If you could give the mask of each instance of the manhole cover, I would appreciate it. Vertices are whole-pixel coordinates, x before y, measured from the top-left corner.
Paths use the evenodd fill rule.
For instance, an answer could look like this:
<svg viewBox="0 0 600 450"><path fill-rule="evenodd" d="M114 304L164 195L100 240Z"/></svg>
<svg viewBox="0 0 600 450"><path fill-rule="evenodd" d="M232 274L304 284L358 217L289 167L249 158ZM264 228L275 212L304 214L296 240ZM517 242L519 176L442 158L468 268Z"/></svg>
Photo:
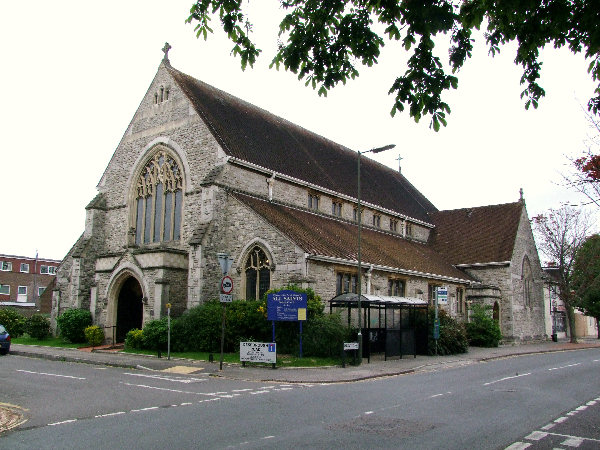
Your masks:
<svg viewBox="0 0 600 450"><path fill-rule="evenodd" d="M405 437L416 435L435 428L434 424L396 418L377 416L379 415L366 415L354 419L348 422L329 425L327 429L338 431L366 433L380 434L388 436Z"/></svg>

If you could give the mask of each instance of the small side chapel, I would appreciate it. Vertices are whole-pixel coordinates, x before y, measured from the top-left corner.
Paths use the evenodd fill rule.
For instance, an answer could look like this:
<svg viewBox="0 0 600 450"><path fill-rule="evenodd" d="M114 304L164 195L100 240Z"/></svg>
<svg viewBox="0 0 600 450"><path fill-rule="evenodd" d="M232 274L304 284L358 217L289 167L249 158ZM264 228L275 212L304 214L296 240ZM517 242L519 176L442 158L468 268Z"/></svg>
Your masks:
<svg viewBox="0 0 600 450"><path fill-rule="evenodd" d="M431 302L436 286L448 287L447 312L460 320L468 320L468 305L477 301L491 306L507 343L545 339L542 272L523 197L513 203L441 212L400 173L365 157L361 163L361 209L357 197L357 153L183 73L170 66L167 44L155 77L97 185L98 195L87 205L85 228L58 268L52 299L53 318L70 308L89 308L95 324L105 328L107 341L123 342L126 333L166 314L166 303L171 303L173 316L218 296L222 274L216 255L226 251L234 261L230 273L234 283L233 299L258 299L268 290L292 283L311 288L326 301L342 293L357 292L357 238L359 213L362 221L362 293L367 294L415 298Z"/></svg>

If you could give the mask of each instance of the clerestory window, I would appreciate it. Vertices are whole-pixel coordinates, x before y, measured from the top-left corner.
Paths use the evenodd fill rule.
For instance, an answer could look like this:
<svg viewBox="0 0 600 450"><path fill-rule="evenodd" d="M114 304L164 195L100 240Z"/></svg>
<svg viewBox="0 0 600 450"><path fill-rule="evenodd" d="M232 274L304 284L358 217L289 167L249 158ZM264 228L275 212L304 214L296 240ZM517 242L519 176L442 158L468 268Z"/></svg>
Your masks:
<svg viewBox="0 0 600 450"><path fill-rule="evenodd" d="M137 182L135 204L136 210L135 233L137 245L166 241L175 241L180 239L182 214L183 191L182 189L183 183L181 171L176 161L165 151L158 151L142 170Z"/></svg>

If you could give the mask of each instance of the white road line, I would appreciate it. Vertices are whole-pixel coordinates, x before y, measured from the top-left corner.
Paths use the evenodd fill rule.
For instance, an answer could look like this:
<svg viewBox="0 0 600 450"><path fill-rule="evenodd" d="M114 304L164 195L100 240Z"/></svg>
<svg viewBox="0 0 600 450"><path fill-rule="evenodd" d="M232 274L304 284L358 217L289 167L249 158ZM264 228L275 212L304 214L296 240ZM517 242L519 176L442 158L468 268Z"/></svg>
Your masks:
<svg viewBox="0 0 600 450"><path fill-rule="evenodd" d="M535 431L524 438L528 440L533 440L537 441L542 439L546 437L549 434L545 432Z"/></svg>
<svg viewBox="0 0 600 450"><path fill-rule="evenodd" d="M71 420L66 420L58 422L48 424L48 426L55 426L70 423L76 422L78 420L76 419L69 419Z"/></svg>
<svg viewBox="0 0 600 450"><path fill-rule="evenodd" d="M231 391L233 392L245 392L253 390L254 389L248 388L244 389L235 389Z"/></svg>
<svg viewBox="0 0 600 450"><path fill-rule="evenodd" d="M146 411L159 409L158 405L153 407L149 407L138 409L134 409L129 412L141 412ZM174 406L176 406L175 404Z"/></svg>
<svg viewBox="0 0 600 450"><path fill-rule="evenodd" d="M482 384L485 386L491 385L496 383L512 379L514 379L531 375L531 373L524 373L526 374L522 374L513 376L505 377L501 379L493 381L486 383Z"/></svg>
<svg viewBox="0 0 600 450"><path fill-rule="evenodd" d="M187 394L200 395L210 395L212 394L196 393L198 392L180 390L167 388L163 388L146 385L136 384L123 382L119 382L127 386L137 387L155 390L172 392L179 393Z"/></svg>
<svg viewBox="0 0 600 450"><path fill-rule="evenodd" d="M40 372L29 371L27 370L18 369L15 371L26 373L40 375L58 377L72 379L82 380L86 380L86 378L73 376L56 374Z"/></svg>
<svg viewBox="0 0 600 450"><path fill-rule="evenodd" d="M367 411L363 414L368 415L370 415L374 413L374 411Z"/></svg>
<svg viewBox="0 0 600 450"><path fill-rule="evenodd" d="M574 363L576 364L572 364L564 366L556 367L548 369L548 371L552 371L562 369L568 368L580 365L582 363Z"/></svg>
<svg viewBox="0 0 600 450"><path fill-rule="evenodd" d="M541 429L546 431L555 427L556 424L554 423L550 423L542 427L541 428Z"/></svg>
<svg viewBox="0 0 600 450"><path fill-rule="evenodd" d="M265 440L268 439L272 439L276 437L272 435L268 435L270 436L266 436L262 438L260 438Z"/></svg>
<svg viewBox="0 0 600 450"><path fill-rule="evenodd" d="M567 439L561 443L561 445L571 447L579 447L584 441L583 439L577 438L569 438Z"/></svg>
<svg viewBox="0 0 600 450"><path fill-rule="evenodd" d="M129 373L124 373L124 375L156 379L175 382L183 383L188 384L197 382L206 381L206 379L194 378L185 378L168 376L154 375L145 374Z"/></svg>
<svg viewBox="0 0 600 450"><path fill-rule="evenodd" d="M568 421L568 417L562 416L564 417L560 417L554 420L555 423L562 423L566 421L567 419Z"/></svg>
<svg viewBox="0 0 600 450"><path fill-rule="evenodd" d="M94 416L94 418L100 418L109 417L113 416L126 414L127 413L123 411L119 411L119 412L110 413L98 415Z"/></svg>
<svg viewBox="0 0 600 450"><path fill-rule="evenodd" d="M504 450L523 450L531 446L531 444L530 443L516 442L511 445L505 448L507 449Z"/></svg>

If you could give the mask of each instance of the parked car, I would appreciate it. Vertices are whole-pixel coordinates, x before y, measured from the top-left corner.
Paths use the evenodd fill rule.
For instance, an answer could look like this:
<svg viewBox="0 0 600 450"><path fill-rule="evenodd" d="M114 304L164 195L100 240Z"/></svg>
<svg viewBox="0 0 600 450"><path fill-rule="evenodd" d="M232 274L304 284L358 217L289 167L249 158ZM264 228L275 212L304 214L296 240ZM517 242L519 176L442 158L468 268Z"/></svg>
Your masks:
<svg viewBox="0 0 600 450"><path fill-rule="evenodd" d="M4 326L0 325L0 354L7 354L10 350L10 346L11 338L9 334Z"/></svg>

